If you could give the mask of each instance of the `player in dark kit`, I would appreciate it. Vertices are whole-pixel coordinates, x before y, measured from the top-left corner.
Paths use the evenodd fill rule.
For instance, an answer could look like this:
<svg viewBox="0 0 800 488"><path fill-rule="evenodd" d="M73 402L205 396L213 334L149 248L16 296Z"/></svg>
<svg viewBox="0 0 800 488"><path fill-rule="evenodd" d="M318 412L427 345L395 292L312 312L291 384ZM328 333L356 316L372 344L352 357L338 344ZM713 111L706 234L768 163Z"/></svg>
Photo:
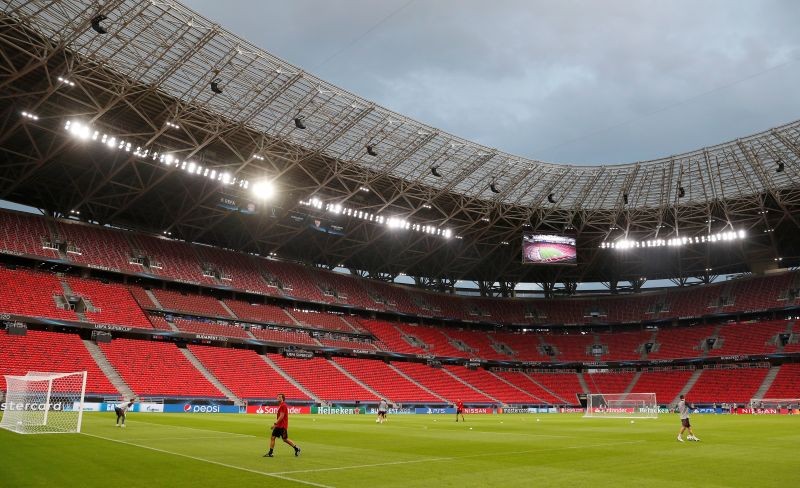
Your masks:
<svg viewBox="0 0 800 488"><path fill-rule="evenodd" d="M132 407L135 402L135 398L131 398L128 403L123 402L113 407L116 414L116 426L119 427L125 428L126 412Z"/></svg>
<svg viewBox="0 0 800 488"><path fill-rule="evenodd" d="M458 422L458 418L460 414L462 421L465 421L464 414L463 415L464 409L464 405L462 401L457 399L456 404L456 411L457 409L456 416L456 422Z"/></svg>
<svg viewBox="0 0 800 488"><path fill-rule="evenodd" d="M287 444L293 448L295 456L299 456L301 449L293 442L288 437L288 408L285 402L285 394L279 394L277 398L279 402L276 421L272 426L272 431L270 441L269 451L263 457L273 457L273 451L276 437L279 437Z"/></svg>

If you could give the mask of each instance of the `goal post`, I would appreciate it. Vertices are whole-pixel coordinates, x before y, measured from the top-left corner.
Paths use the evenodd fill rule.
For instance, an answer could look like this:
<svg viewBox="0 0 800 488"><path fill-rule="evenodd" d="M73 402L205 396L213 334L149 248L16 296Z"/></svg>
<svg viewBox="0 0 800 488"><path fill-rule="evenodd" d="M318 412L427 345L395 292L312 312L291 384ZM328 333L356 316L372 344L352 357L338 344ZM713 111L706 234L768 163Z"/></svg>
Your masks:
<svg viewBox="0 0 800 488"><path fill-rule="evenodd" d="M617 393L613 394L606 393L602 394L588 394L584 418L657 418L659 409L656 399L656 393Z"/></svg>
<svg viewBox="0 0 800 488"><path fill-rule="evenodd" d="M775 409L779 409L783 408L791 410L795 410L800 409L800 398L794 397L796 398L752 398L750 401L750 407L754 409L766 408Z"/></svg>
<svg viewBox="0 0 800 488"><path fill-rule="evenodd" d="M6 387L5 409L0 424L0 428L23 434L48 433L76 433L81 431L87 375L86 371L69 373L29 372L23 376L5 375Z"/></svg>

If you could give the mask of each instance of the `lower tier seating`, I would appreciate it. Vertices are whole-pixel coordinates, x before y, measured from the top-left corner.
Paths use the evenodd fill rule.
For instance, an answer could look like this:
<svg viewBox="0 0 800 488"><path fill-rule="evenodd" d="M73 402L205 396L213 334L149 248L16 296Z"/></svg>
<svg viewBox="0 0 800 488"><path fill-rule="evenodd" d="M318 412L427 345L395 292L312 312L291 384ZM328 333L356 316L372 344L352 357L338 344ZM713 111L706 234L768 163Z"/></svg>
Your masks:
<svg viewBox="0 0 800 488"><path fill-rule="evenodd" d="M25 336L12 336L0 331L0 378L4 375L25 375L28 371L51 372L70 372L87 371L87 394L103 396L116 396L120 394L101 370L78 335L43 331L29 330ZM0 389L6 389L5 381L0 381Z"/></svg>
<svg viewBox="0 0 800 488"><path fill-rule="evenodd" d="M127 339L115 339L110 343L98 344L107 358L130 388L139 396L158 397L189 397L224 398L223 394L205 378L173 343Z"/></svg>
<svg viewBox="0 0 800 488"><path fill-rule="evenodd" d="M208 370L239 398L246 400L274 400L278 393L284 393L288 401L310 401L309 397L265 362L262 356L251 350L194 345L190 345L189 349L203 364Z"/></svg>

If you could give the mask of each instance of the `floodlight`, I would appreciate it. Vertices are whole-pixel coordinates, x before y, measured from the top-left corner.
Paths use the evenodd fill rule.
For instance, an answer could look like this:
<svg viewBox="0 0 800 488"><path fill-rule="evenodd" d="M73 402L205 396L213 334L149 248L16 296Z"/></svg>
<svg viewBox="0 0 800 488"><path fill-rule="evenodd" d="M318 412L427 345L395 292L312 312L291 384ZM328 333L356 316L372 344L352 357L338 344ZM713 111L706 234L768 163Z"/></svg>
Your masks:
<svg viewBox="0 0 800 488"><path fill-rule="evenodd" d="M263 181L255 182L252 186L252 194L257 198L265 200L271 198L274 194L275 190L274 186L271 181Z"/></svg>
<svg viewBox="0 0 800 488"><path fill-rule="evenodd" d="M498 194L496 193L500 193L500 191L497 187L496 183L494 180L490 183L489 187L492 192Z"/></svg>
<svg viewBox="0 0 800 488"><path fill-rule="evenodd" d="M100 23L108 18L102 14L98 14L91 19L91 26L93 30L100 34L106 34L107 31Z"/></svg>
<svg viewBox="0 0 800 488"><path fill-rule="evenodd" d="M304 123L305 116L301 115L298 115L298 116L294 118L294 123L296 128L299 129L306 129L306 125Z"/></svg>
<svg viewBox="0 0 800 488"><path fill-rule="evenodd" d="M775 171L779 173L784 171L785 167L785 163L781 160L780 159L776 161L777 167Z"/></svg>
<svg viewBox="0 0 800 488"><path fill-rule="evenodd" d="M550 193L547 198L548 202L552 204L558 203L557 202L555 199L555 195L554 193Z"/></svg>
<svg viewBox="0 0 800 488"><path fill-rule="evenodd" d="M684 198L686 193L684 187L680 186L679 185L678 192L678 198Z"/></svg>
<svg viewBox="0 0 800 488"><path fill-rule="evenodd" d="M432 175L436 177L442 177L441 172L440 174L438 170L439 166L431 166L430 169Z"/></svg>
<svg viewBox="0 0 800 488"><path fill-rule="evenodd" d="M367 154L371 156L378 156L378 154L375 150L375 146L371 144L370 144L366 146L366 148Z"/></svg>
<svg viewBox="0 0 800 488"><path fill-rule="evenodd" d="M628 204L629 202L629 198L627 193L623 193L623 200L624 204Z"/></svg>
<svg viewBox="0 0 800 488"><path fill-rule="evenodd" d="M220 80L216 79L210 82L210 88L212 92L216 94L220 94L224 92L220 86L219 87Z"/></svg>

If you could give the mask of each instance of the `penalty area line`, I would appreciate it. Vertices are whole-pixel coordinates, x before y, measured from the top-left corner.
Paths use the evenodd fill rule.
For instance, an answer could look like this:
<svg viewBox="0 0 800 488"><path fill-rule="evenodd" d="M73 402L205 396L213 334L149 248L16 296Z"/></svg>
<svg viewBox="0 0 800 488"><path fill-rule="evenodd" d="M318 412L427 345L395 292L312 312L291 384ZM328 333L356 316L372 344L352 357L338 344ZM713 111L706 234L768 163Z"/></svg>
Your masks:
<svg viewBox="0 0 800 488"><path fill-rule="evenodd" d="M132 446L167 454L186 458L232 469L251 473L268 477L275 478L321 488L336 488L332 486L301 480L285 476L281 473L270 473L239 466L229 464L190 455L139 444L92 434L82 433L84 435L108 441Z"/></svg>
<svg viewBox="0 0 800 488"><path fill-rule="evenodd" d="M493 453L484 453L471 455L429 458L413 460L358 465L302 470L285 471L274 473L280 475L291 474L310 473L376 467L433 462L448 461L496 456L502 456L533 453L540 452L548 452L566 450L582 449L623 445L644 443L646 441L641 440L639 441L629 441L588 445L572 446L559 448L539 449Z"/></svg>

